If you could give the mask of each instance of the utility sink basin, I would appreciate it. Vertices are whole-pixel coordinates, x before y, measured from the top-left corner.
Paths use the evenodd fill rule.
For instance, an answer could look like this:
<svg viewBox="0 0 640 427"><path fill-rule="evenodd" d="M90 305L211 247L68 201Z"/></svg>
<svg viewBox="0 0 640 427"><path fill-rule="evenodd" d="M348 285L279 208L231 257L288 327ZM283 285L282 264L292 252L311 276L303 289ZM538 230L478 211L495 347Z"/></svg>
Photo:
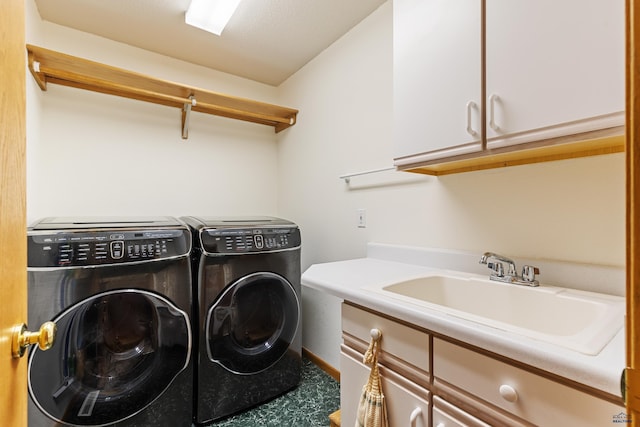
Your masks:
<svg viewBox="0 0 640 427"><path fill-rule="evenodd" d="M625 305L624 298L609 295L550 286L529 287L492 281L479 275L460 276L435 274L380 287L377 291L391 298L449 314L461 318L557 345L588 355L597 355L623 326Z"/></svg>

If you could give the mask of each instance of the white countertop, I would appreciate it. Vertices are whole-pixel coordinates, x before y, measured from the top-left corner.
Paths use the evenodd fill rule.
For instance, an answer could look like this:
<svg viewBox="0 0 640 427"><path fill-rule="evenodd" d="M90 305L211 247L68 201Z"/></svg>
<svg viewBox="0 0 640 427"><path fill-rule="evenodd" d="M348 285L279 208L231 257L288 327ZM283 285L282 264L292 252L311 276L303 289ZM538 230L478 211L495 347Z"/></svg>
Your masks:
<svg viewBox="0 0 640 427"><path fill-rule="evenodd" d="M426 275L440 269L408 263L369 257L365 258L311 265L302 276L302 284L421 327L490 351L616 396L620 396L620 377L625 365L625 344L624 327L619 331L600 353L594 356L587 355L558 346L473 322L443 312L405 303L376 292L367 291L367 288L393 283Z"/></svg>

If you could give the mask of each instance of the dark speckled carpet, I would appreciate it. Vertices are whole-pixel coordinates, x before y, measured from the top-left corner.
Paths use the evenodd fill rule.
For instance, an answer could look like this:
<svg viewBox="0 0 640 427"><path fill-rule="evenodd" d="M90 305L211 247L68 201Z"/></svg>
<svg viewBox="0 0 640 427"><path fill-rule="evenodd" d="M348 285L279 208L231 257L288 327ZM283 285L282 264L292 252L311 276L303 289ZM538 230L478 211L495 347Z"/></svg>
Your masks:
<svg viewBox="0 0 640 427"><path fill-rule="evenodd" d="M339 383L307 359L303 358L302 380L299 386L286 394L247 411L224 419L208 425L212 427L253 427L257 426L266 427L327 427L329 423L328 416L340 407Z"/></svg>

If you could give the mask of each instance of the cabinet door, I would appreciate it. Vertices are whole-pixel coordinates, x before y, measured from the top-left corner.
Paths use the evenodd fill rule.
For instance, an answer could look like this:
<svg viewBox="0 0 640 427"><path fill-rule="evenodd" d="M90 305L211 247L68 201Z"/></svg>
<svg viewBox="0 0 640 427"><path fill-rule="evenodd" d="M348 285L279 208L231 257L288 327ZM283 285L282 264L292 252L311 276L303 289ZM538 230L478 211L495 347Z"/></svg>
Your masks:
<svg viewBox="0 0 640 427"><path fill-rule="evenodd" d="M485 423L457 407L434 395L433 402L432 425L435 427L490 427L490 425Z"/></svg>
<svg viewBox="0 0 640 427"><path fill-rule="evenodd" d="M480 113L481 101L481 51L482 47L481 30L481 0L393 0L394 28L394 128L395 164L399 166L481 150L482 121Z"/></svg>
<svg viewBox="0 0 640 427"><path fill-rule="evenodd" d="M429 426L429 392L425 389L388 370L381 372L382 380L382 389L387 407L389 426L399 426L424 427ZM355 424L359 399L362 393L362 388L367 382L370 369L361 362L362 355L347 347L343 346L340 358L341 386L341 422L343 426L351 426Z"/></svg>
<svg viewBox="0 0 640 427"><path fill-rule="evenodd" d="M495 127L487 126L488 149L616 126L624 125L624 69L625 23L624 0L539 0L533 1L515 0L486 0L486 73L487 123L493 112Z"/></svg>
<svg viewBox="0 0 640 427"><path fill-rule="evenodd" d="M433 347L433 358L434 386L443 394L456 395L458 401L463 401L469 406L477 407L479 411L491 411L493 406L535 425L546 426L581 427L589 426L598 427L623 422L627 419L622 406L593 396L503 362L436 338Z"/></svg>
<svg viewBox="0 0 640 427"><path fill-rule="evenodd" d="M371 329L377 329L381 331L383 338L381 343L383 350L380 355L380 362L390 368L403 373L406 377L410 375L414 382L425 384L429 384L430 346L430 338L427 333L383 316L343 303L342 308L342 319L343 339L348 346L349 336L354 337L366 344L371 340Z"/></svg>

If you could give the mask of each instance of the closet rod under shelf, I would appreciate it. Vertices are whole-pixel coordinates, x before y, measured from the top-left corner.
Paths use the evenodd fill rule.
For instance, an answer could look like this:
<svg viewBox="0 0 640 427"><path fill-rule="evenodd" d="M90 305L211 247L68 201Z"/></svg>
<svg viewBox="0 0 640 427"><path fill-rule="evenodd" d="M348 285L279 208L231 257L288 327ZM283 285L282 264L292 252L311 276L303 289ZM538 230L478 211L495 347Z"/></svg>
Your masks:
<svg viewBox="0 0 640 427"><path fill-rule="evenodd" d="M388 171L395 170L397 168L393 166L391 167L382 168L370 170L360 172L352 173L345 174L340 176L339 179L343 179L347 183L351 182L350 181L351 176L352 177L371 174Z"/></svg>

